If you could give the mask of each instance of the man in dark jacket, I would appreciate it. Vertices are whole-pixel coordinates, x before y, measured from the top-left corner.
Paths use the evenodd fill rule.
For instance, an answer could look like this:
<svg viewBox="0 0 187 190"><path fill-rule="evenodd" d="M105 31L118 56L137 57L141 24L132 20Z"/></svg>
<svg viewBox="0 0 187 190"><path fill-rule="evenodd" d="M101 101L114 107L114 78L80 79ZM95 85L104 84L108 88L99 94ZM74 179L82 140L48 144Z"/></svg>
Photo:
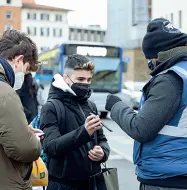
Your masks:
<svg viewBox="0 0 187 190"><path fill-rule="evenodd" d="M63 189L72 190L89 190L89 177L100 172L101 170L100 164L106 161L109 155L110 150L105 136L101 127L101 122L98 116L89 115L93 113L97 115L97 110L94 104L88 100L91 94L90 85L94 69L94 64L89 59L84 56L78 54L69 56L65 64L64 76L58 74L54 76L54 80L52 83L48 99L57 99L59 101L59 106L63 107L61 115L62 115L60 126L55 108L55 106L49 101L42 107L40 124L45 134L44 145L44 149L49 157L49 183L48 190L65 190Z"/></svg>
<svg viewBox="0 0 187 190"><path fill-rule="evenodd" d="M137 114L117 97L112 95L108 96L106 105L106 109L111 111L111 117L127 134L135 140L133 160L136 165L136 173L140 182L140 190L168 190L187 189L187 127L186 111L187 101L187 35L181 32L176 28L166 19L160 18L150 22L147 28L147 33L144 38L142 46L145 57L149 60L148 67L152 70L151 74L152 78L143 88L143 95L141 100L139 112Z"/></svg>

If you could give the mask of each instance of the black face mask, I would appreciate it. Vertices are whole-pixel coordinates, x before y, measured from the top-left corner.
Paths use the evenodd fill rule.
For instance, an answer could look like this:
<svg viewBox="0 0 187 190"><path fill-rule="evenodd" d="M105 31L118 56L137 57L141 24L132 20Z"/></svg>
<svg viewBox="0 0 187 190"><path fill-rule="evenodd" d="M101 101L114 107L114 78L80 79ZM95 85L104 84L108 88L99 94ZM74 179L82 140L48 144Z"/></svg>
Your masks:
<svg viewBox="0 0 187 190"><path fill-rule="evenodd" d="M151 59L148 63L148 67L152 72L157 66L157 62L152 60Z"/></svg>
<svg viewBox="0 0 187 190"><path fill-rule="evenodd" d="M71 87L71 88L75 93L79 99L84 100L88 100L86 99L90 98L92 90L91 91L90 84L78 83L73 83Z"/></svg>

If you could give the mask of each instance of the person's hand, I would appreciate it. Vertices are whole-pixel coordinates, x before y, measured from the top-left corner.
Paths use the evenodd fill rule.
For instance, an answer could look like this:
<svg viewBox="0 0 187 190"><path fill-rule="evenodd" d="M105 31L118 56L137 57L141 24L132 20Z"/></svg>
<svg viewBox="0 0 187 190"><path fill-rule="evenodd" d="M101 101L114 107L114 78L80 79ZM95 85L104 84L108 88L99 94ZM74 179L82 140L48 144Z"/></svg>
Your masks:
<svg viewBox="0 0 187 190"><path fill-rule="evenodd" d="M120 98L114 95L108 95L107 98L105 108L106 110L111 111L111 110L114 105L115 104L120 101L122 101Z"/></svg>
<svg viewBox="0 0 187 190"><path fill-rule="evenodd" d="M102 128L101 122L102 123L100 120L99 116L91 115L89 116L88 116L85 123L85 127L89 135L91 136L93 133L101 128Z"/></svg>
<svg viewBox="0 0 187 190"><path fill-rule="evenodd" d="M102 160L104 156L104 152L102 148L99 146L95 146L94 149L89 151L88 154L89 159L93 161L101 161Z"/></svg>
<svg viewBox="0 0 187 190"><path fill-rule="evenodd" d="M33 128L33 126L31 125L27 126L30 128L32 132L36 134L37 133L43 133L43 131L39 129ZM45 137L43 136L39 136L41 137L36 136L38 140L41 140Z"/></svg>
<svg viewBox="0 0 187 190"><path fill-rule="evenodd" d="M39 129L35 128L34 129L32 125L27 126L30 128L32 132L37 133L42 133L43 131Z"/></svg>

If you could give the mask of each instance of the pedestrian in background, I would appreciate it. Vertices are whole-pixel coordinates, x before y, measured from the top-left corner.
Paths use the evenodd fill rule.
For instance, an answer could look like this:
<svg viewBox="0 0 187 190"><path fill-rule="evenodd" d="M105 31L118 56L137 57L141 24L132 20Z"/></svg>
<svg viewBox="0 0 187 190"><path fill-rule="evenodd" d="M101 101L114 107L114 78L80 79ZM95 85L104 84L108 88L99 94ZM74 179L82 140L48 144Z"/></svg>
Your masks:
<svg viewBox="0 0 187 190"><path fill-rule="evenodd" d="M21 100L22 104L24 108L24 112L26 116L28 123L30 124L33 119L37 116L38 112L38 104L39 106L37 99L37 95L39 87L35 81L34 80L31 73L30 72L25 75L23 84L21 88L17 92Z"/></svg>

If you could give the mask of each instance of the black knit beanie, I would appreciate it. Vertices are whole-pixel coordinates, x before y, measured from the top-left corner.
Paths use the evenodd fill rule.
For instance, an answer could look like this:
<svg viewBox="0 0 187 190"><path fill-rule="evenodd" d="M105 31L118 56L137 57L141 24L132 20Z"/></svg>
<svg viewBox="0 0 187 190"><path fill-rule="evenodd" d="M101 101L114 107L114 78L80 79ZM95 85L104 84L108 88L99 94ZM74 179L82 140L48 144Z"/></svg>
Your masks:
<svg viewBox="0 0 187 190"><path fill-rule="evenodd" d="M187 34L183 33L178 29L173 26L168 20L162 18L158 18L153 20L148 24L147 29L147 33L143 39L142 48L146 58L147 59L157 58L159 52L166 51L176 47L183 46L187 44Z"/></svg>

